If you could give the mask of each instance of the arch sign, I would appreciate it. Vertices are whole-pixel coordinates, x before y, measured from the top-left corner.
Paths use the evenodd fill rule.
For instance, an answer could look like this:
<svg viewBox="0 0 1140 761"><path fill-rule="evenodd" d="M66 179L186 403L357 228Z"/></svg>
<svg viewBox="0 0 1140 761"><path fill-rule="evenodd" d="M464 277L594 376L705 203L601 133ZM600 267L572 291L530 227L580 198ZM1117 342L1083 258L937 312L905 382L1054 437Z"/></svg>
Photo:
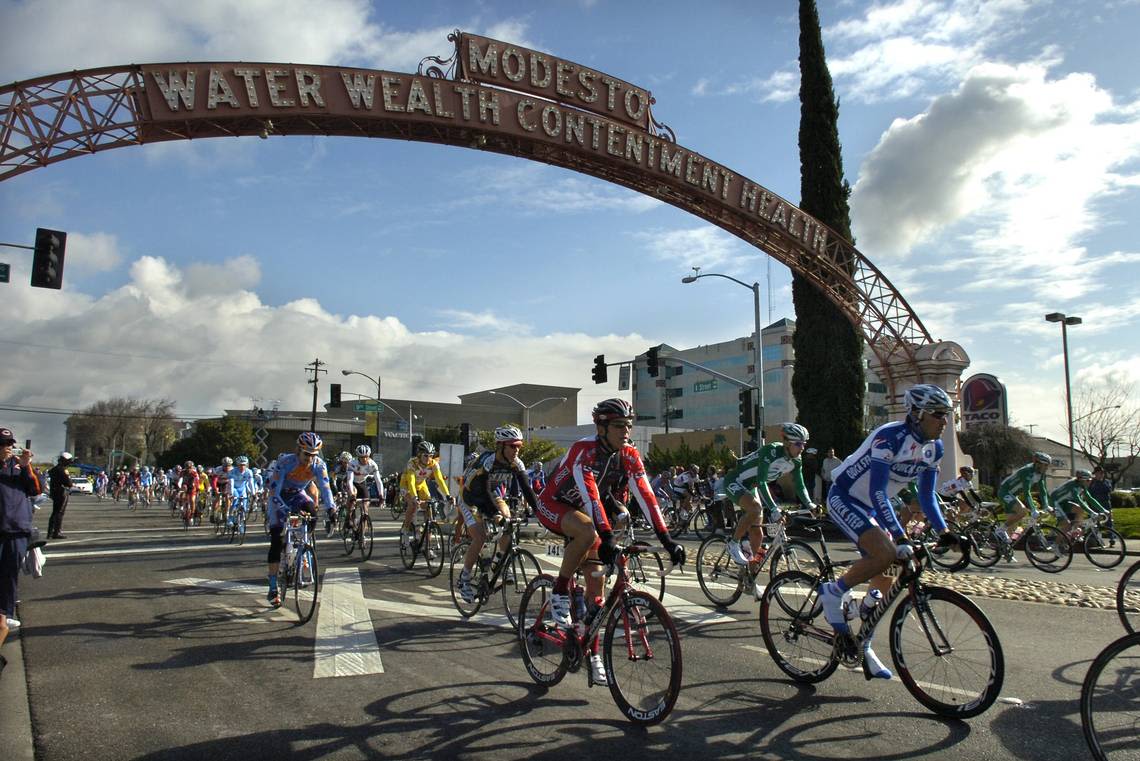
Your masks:
<svg viewBox="0 0 1140 761"><path fill-rule="evenodd" d="M330 66L221 62L129 65L50 76L0 87L0 180L72 157L121 146L206 137L293 135L343 135L435 142L497 152L564 167L624 186L679 207L730 232L777 259L821 289L859 328L889 374L891 363L914 362L915 348L933 341L902 296L860 252L820 222L756 182L676 142L673 131L653 118L654 97L648 90L590 68L508 43L457 31L447 37L455 45L451 58L426 57L415 74Z"/></svg>

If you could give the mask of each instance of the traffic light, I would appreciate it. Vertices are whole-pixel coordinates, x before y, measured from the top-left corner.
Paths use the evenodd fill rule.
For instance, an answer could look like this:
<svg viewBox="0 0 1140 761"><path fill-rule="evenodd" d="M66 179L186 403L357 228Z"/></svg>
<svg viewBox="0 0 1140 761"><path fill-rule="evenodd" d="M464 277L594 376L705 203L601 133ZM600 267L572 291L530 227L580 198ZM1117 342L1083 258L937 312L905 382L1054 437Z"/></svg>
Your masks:
<svg viewBox="0 0 1140 761"><path fill-rule="evenodd" d="M753 416L754 410L752 402L752 388L742 388L739 393L739 420L741 425L745 427L750 427L754 426L754 418Z"/></svg>
<svg viewBox="0 0 1140 761"><path fill-rule="evenodd" d="M31 281L31 287L61 289L65 252L66 236L65 232L41 228L37 227Z"/></svg>
<svg viewBox="0 0 1140 761"><path fill-rule="evenodd" d="M658 377L659 373L659 347L654 346L647 350L647 370L650 377Z"/></svg>
<svg viewBox="0 0 1140 761"><path fill-rule="evenodd" d="M592 379L597 384L601 384L607 382L608 376L604 355L599 354L594 358L594 366L592 370Z"/></svg>
<svg viewBox="0 0 1140 761"><path fill-rule="evenodd" d="M337 383L330 384L330 407L336 408L341 407L341 384Z"/></svg>

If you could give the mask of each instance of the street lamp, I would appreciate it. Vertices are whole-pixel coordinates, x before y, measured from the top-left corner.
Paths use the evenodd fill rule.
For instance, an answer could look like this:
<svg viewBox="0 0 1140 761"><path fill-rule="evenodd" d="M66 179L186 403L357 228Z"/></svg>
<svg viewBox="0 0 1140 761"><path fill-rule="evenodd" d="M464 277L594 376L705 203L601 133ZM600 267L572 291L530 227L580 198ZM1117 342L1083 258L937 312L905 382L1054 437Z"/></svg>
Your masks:
<svg viewBox="0 0 1140 761"><path fill-rule="evenodd" d="M1082 318L1074 316L1068 316L1058 311L1045 315L1045 321L1050 322L1057 322L1061 323L1065 374L1065 383L1070 461L1070 476L1075 475L1073 422L1070 383L1069 361L1067 345L1067 326L1082 324Z"/></svg>
<svg viewBox="0 0 1140 761"><path fill-rule="evenodd" d="M757 407L755 421L757 426L753 444L755 449L759 449L764 439L765 409L765 401L762 365L762 343L760 317L760 287L758 281L750 285L733 277L717 273L700 273L700 267L694 267L694 275L686 276L681 279L681 283L688 284L704 277L720 277L736 283L752 291L754 298L754 384L758 392Z"/></svg>
<svg viewBox="0 0 1140 761"><path fill-rule="evenodd" d="M552 401L567 402L567 397L550 397L544 398L530 405L527 405L509 394L492 390L487 393L494 395L503 396L513 401L521 406L524 411L524 424L526 441L529 443L530 439L530 410L547 401Z"/></svg>
<svg viewBox="0 0 1140 761"><path fill-rule="evenodd" d="M379 375L375 378L358 371L341 369L342 376L358 375L367 379L376 384L376 400L378 405L375 412L376 416L376 427L374 433L374 453L379 457L380 451L380 422L379 405L383 403L380 401L381 393L381 380Z"/></svg>

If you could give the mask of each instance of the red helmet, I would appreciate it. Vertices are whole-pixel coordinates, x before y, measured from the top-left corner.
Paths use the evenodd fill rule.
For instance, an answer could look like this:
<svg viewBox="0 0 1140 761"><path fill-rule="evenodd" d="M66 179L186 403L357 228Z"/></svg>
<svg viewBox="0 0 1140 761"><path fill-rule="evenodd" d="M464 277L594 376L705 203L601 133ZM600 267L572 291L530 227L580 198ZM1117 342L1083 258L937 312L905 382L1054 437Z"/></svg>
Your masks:
<svg viewBox="0 0 1140 761"><path fill-rule="evenodd" d="M630 419L634 419L634 412L632 406L625 399L613 398L601 402L593 408L592 413L593 421L597 424L603 424L608 422L613 419L625 418Z"/></svg>

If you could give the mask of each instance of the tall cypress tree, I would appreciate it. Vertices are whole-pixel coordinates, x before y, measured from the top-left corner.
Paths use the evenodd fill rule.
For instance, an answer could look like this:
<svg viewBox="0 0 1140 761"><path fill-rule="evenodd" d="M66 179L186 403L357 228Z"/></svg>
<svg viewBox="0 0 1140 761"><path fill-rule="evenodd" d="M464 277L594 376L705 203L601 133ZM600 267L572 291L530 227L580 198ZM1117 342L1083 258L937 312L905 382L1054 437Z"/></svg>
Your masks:
<svg viewBox="0 0 1140 761"><path fill-rule="evenodd" d="M841 457L853 451L862 441L864 385L862 338L848 318L817 288L805 278L794 273L792 287L797 324L794 336L795 366L792 385L800 422L809 429L814 444L822 453L832 446ZM801 208L852 242L848 201L851 190L844 177L838 129L838 106L826 62L815 0L800 0L800 86L801 118L799 138L801 165Z"/></svg>

